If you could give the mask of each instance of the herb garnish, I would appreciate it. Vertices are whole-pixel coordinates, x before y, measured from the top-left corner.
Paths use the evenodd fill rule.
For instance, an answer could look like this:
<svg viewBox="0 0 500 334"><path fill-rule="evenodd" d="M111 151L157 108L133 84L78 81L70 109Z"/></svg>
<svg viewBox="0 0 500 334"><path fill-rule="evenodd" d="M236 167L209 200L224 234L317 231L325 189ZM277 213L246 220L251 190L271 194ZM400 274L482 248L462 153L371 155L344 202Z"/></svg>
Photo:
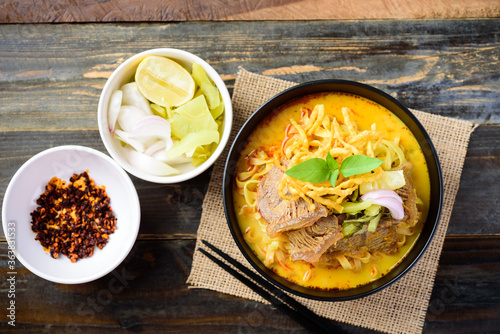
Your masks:
<svg viewBox="0 0 500 334"><path fill-rule="evenodd" d="M337 162L328 151L326 159L316 158L312 158L296 165L287 170L285 174L293 178L303 181L315 183L320 183L329 180L331 185L334 187L340 171L344 177L370 172L382 164L382 160L362 155L352 155L343 160L340 169Z"/></svg>

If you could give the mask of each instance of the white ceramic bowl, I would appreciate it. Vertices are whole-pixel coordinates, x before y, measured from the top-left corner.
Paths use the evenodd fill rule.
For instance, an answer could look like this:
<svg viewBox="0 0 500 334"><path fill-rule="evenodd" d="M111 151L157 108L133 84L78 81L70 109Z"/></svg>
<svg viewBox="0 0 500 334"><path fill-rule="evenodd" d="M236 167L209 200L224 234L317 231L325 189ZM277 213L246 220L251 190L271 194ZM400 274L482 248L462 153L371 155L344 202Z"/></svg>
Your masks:
<svg viewBox="0 0 500 334"><path fill-rule="evenodd" d="M129 173L141 179L156 183L162 183L167 184L181 182L195 177L209 168L216 160L219 157L228 141L231 129L233 113L230 96L224 82L215 70L206 62L197 56L182 50L167 48L161 48L144 51L133 56L120 65L112 74L105 84L100 97L98 108L98 123L100 135L109 154ZM196 167L190 164L186 164L174 167L180 170L180 174L169 176L157 176L149 174L134 167L129 163L125 156L120 143L117 139L113 138L109 130L107 117L110 98L113 92L126 83L133 81L136 70L140 62L146 57L153 55L164 56L176 61L191 72L193 62L201 65L220 91L225 107L224 115L223 134L218 146L214 153L202 164Z"/></svg>
<svg viewBox="0 0 500 334"><path fill-rule="evenodd" d="M3 228L9 244L15 246L16 257L25 267L38 276L53 282L71 284L88 282L99 278L109 273L125 259L135 242L138 233L140 222L140 208L138 196L135 188L129 177L118 164L105 154L90 148L79 146L61 146L49 149L34 156L21 166L8 185L3 202L2 213ZM110 199L110 205L114 212L117 219L117 230L110 235L108 243L101 251L96 247L92 256L73 263L65 256L61 254L57 259L52 258L35 238L36 234L31 229L31 214L37 207L36 201L45 190L45 186L54 175L67 182L74 172L78 174L86 170L90 171L89 175L97 185L106 185L106 191Z"/></svg>

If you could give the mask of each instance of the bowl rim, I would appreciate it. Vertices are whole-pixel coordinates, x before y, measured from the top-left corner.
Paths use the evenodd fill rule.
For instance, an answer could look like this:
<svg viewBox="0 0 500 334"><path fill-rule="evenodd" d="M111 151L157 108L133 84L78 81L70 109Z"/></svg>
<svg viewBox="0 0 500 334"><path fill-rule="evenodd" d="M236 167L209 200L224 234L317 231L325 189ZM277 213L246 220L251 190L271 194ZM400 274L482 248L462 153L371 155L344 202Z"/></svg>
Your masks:
<svg viewBox="0 0 500 334"><path fill-rule="evenodd" d="M232 127L233 117L233 112L231 98L228 89L221 77L213 67L200 57L187 51L173 48L156 48L154 49L148 49L135 54L127 59L115 69L104 85L99 98L97 115L98 121L98 126L101 139L107 151L114 160L125 170L129 173L140 179L154 183L163 184L171 184L186 181L199 175L211 167L220 156L224 150L229 140ZM191 64L197 62L202 66L218 88L224 102L225 110L223 130L222 136L216 149L208 159L200 165L187 172L176 175L166 176L155 176L139 170L130 165L128 161L117 153L112 144L113 139L106 136L108 131L107 120L105 125L101 120L104 116L104 110L109 107L104 105L109 103L109 99L104 100L104 96L117 76L132 63L143 57L155 55L171 58L188 59L184 62Z"/></svg>
<svg viewBox="0 0 500 334"><path fill-rule="evenodd" d="M2 205L2 227L9 246L13 241L15 245L15 257L20 263L34 274L51 282L66 284L78 284L90 282L100 278L108 274L121 264L129 254L136 241L140 226L141 215L140 202L135 186L126 172L109 156L95 149L89 147L78 145L61 145L41 151L31 157L21 165L10 180L6 190ZM27 169L38 160L55 152L62 152L64 151L78 151L92 154L110 164L126 183L126 187L131 190L131 195L136 206L137 216L132 219L137 222L133 231L133 242L127 245L123 245L125 248L110 266L103 270L92 275L88 275L79 279L70 279L60 278L52 274L43 272L32 266L30 261L26 259L19 253L17 245L17 235L12 239L9 235L6 230L8 222L7 216L9 200L12 192L17 191L13 187L24 172Z"/></svg>
<svg viewBox="0 0 500 334"><path fill-rule="evenodd" d="M259 106L247 119L237 133L229 150L225 163L222 188L222 195L226 220L232 236L239 249L253 268L267 280L276 286L288 292L304 298L323 301L345 301L365 297L384 289L396 282L402 277L419 261L432 241L438 226L442 210L443 196L443 180L441 168L436 150L429 135L420 122L410 110L390 95L375 87L354 81L341 79L322 79L301 83L287 89L275 95ZM243 240L242 233L236 222L232 222L231 216L235 216L232 199L232 189L235 164L239 156L238 150L246 144L246 140L238 141L242 136L252 132L247 127L258 124L277 108L290 100L310 94L337 90L316 90L310 87L320 87L326 85L343 85L347 87L355 87L373 94L391 103L409 118L420 134L424 141L419 143L426 159L431 179L431 199L429 214L419 237L411 249L389 273L374 281L355 288L343 290L322 290L304 287L287 280L265 267L250 249L247 243ZM431 224L426 230L426 236L420 250L416 250L425 228ZM399 118L410 128L409 124L405 121L392 109L384 106ZM373 99L358 93L347 92L347 93L361 96L373 101ZM415 250L419 253L411 257L410 256ZM435 176L436 185L433 184L432 176ZM432 206L434 217L430 219ZM399 272L394 275L396 268L400 268ZM431 175L431 168L436 175ZM431 157L430 162L427 155ZM374 100L378 104L383 104Z"/></svg>

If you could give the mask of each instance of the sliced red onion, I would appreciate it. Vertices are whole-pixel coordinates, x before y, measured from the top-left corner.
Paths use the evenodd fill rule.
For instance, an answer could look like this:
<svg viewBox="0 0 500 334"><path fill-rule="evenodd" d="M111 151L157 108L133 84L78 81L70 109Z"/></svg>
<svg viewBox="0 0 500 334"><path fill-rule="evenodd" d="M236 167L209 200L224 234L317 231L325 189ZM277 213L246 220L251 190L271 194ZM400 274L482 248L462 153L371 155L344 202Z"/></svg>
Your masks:
<svg viewBox="0 0 500 334"><path fill-rule="evenodd" d="M126 105L122 105L120 109L118 116L118 122L121 128L122 129L127 132L132 132L134 128L138 121L144 117L149 116L146 112L134 106Z"/></svg>
<svg viewBox="0 0 500 334"><path fill-rule="evenodd" d="M171 138L171 130L170 123L162 117L154 115L150 115L141 118L137 121L130 135L131 139L152 138L159 138L165 141L165 147L173 145Z"/></svg>
<svg viewBox="0 0 500 334"><path fill-rule="evenodd" d="M381 189L383 190L374 190L367 193L361 196L362 201L363 200L372 199L372 200L377 198L384 197L389 197L394 199L398 201L399 203L403 203L402 199L401 198L395 191L391 190Z"/></svg>
<svg viewBox="0 0 500 334"><path fill-rule="evenodd" d="M136 151L128 147L124 147L124 151L128 160L132 166L142 171L152 175L159 176L165 176L170 175L179 174L178 170L162 162L157 160L152 157Z"/></svg>
<svg viewBox="0 0 500 334"><path fill-rule="evenodd" d="M374 205L375 204L380 205L385 207L390 210L391 216L395 219L402 219L404 216L404 209L402 203L401 203L397 200L391 197L379 197L372 200Z"/></svg>
<svg viewBox="0 0 500 334"><path fill-rule="evenodd" d="M110 132L114 132L117 119L120 111L120 107L122 103L123 92L120 90L116 90L111 96L108 111L108 127Z"/></svg>
<svg viewBox="0 0 500 334"><path fill-rule="evenodd" d="M144 152L144 154L151 156L152 156L158 151L165 149L166 146L165 141L162 140L158 140L156 141L150 145L149 146Z"/></svg>
<svg viewBox="0 0 500 334"><path fill-rule="evenodd" d="M186 157L183 155L173 158L168 158L167 156L167 152L169 152L165 149L156 152L151 156L154 158L165 163L170 164L168 165L174 166L187 163L192 163L193 159L189 157Z"/></svg>
<svg viewBox="0 0 500 334"><path fill-rule="evenodd" d="M134 106L142 110L148 114L153 115L150 105L149 101L145 98L139 90L136 82L132 82L124 85L120 88L123 92L123 100L122 105L129 105Z"/></svg>
<svg viewBox="0 0 500 334"><path fill-rule="evenodd" d="M118 139L134 148L137 151L143 153L145 150L146 145L142 142L131 138L130 137L129 133L126 132L118 129L115 130L115 135L116 135Z"/></svg>

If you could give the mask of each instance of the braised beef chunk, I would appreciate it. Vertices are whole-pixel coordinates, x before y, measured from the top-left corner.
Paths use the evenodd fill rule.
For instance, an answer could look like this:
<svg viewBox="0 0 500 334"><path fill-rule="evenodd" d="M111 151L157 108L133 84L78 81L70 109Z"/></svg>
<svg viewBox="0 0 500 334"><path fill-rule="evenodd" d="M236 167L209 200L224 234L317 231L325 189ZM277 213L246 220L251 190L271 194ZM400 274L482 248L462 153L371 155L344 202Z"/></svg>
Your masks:
<svg viewBox="0 0 500 334"><path fill-rule="evenodd" d="M354 256L362 256L367 250L366 246L365 248L366 232L361 234L353 235L347 238L343 238L338 241L336 245L333 246L328 249L328 253L338 252L349 255Z"/></svg>
<svg viewBox="0 0 500 334"><path fill-rule="evenodd" d="M327 249L338 241L342 236L337 217L333 215L321 218L312 225L298 230L287 232L290 242L290 254L292 260L303 260L312 263L318 262L321 256Z"/></svg>
<svg viewBox="0 0 500 334"><path fill-rule="evenodd" d="M261 180L258 187L257 196L257 208L261 215L268 223L266 232L271 237L277 236L283 232L309 226L313 224L321 217L326 217L328 213L326 208L322 205L314 202L314 209L311 209L310 205L302 198L292 201L283 199L279 196L278 189L279 183L283 176L283 172L277 167L273 167Z"/></svg>
<svg viewBox="0 0 500 334"><path fill-rule="evenodd" d="M325 261L339 255L347 255L353 257L359 257L364 255L368 251L372 252L375 251L380 251L389 254L397 252L397 226L393 224L386 224L381 222L375 232L366 232L354 235L348 238L342 238L334 245L327 250L321 260L321 261Z"/></svg>
<svg viewBox="0 0 500 334"><path fill-rule="evenodd" d="M391 226L377 229L375 232L367 232L366 237L365 244L369 251L380 251L389 254L397 252L397 227L394 225Z"/></svg>
<svg viewBox="0 0 500 334"><path fill-rule="evenodd" d="M402 220L408 222L413 227L418 221L418 210L416 204L417 197L416 192L411 179L411 171L412 167L411 163L408 162L401 165L397 170L402 170L405 178L405 186L396 190L396 192L403 200L403 205L405 210L405 215Z"/></svg>

